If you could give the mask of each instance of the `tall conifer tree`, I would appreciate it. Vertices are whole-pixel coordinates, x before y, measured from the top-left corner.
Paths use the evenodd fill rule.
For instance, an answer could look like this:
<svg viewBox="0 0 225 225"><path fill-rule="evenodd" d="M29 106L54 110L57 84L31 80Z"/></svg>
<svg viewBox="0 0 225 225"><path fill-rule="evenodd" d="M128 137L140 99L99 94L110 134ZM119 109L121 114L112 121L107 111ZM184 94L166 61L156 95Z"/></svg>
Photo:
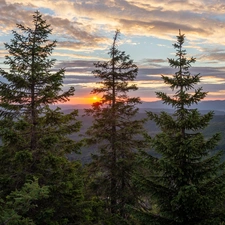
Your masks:
<svg viewBox="0 0 225 225"><path fill-rule="evenodd" d="M156 135L152 140L152 146L155 151L161 155L159 159L146 154L145 157L149 172L148 176L144 176L140 175L141 187L152 197L153 206L152 210L142 212L142 224L195 225L220 224L224 207L225 182L224 163L221 164L221 152L217 153L213 152L213 150L219 140L219 134L214 134L210 139L205 139L203 135L200 131L208 125L213 116L213 111L203 115L196 109L190 109L191 105L196 104L203 99L207 93L203 91L201 87L195 89L194 86L200 82L200 75L191 75L190 70L191 64L195 62L195 58L187 59L186 52L183 48L185 38L184 34L179 33L177 37L177 41L174 45L176 52L176 59L168 59L171 67L178 70L173 77L162 75L163 81L175 92L173 96L167 94L163 92L156 92L157 97L162 99L164 103L170 105L174 108L175 112L171 115L165 112L158 114L148 112L149 118L154 121L161 128L162 132Z"/></svg>
<svg viewBox="0 0 225 225"><path fill-rule="evenodd" d="M0 115L4 117L8 116L19 117L24 114L29 118L31 126L30 137L30 145L33 150L36 147L37 141L36 127L38 123L38 116L45 110L44 107L57 102L63 102L68 101L68 97L74 95L74 88L72 87L66 92L61 93L63 80L65 71L62 69L55 73L50 69L55 65L55 60L49 57L56 45L56 41L51 42L48 37L51 33L50 25L46 23L46 21L42 19L42 15L38 12L36 12L33 17L33 22L34 28L25 27L24 25L18 24L19 31L13 31L14 38L11 41L11 43L6 43L5 46L9 53L6 57L5 64L9 66L9 70L0 69L1 76L5 78L8 82L0 82L0 93L1 99L0 106L1 108Z"/></svg>
<svg viewBox="0 0 225 225"><path fill-rule="evenodd" d="M33 14L33 27L26 27L23 25L18 25L18 30L13 32L13 38L9 44L4 44L9 53L6 57L5 63L10 68L7 70L0 69L0 74L5 78L6 82L0 81L0 105L1 109L0 134L3 143L0 148L0 187L1 207L4 208L4 201L7 206L7 196L11 196L17 190L24 190L24 185L37 178L41 187L47 186L49 191L47 197L35 199L31 208L23 211L13 210L22 213L21 218L28 218L36 224L67 224L76 221L74 224L81 224L84 222L86 215L82 214L82 208L79 204L83 201L81 170L80 164L76 162L69 162L66 157L66 153L76 151L79 147L75 142L68 138L69 134L79 131L81 123L76 119L78 110L74 110L71 114L64 115L59 108L51 109L50 105L56 103L68 101L70 96L74 95L74 88L71 87L68 91L63 92L62 88L64 75L64 69L54 72L53 68L55 60L50 58L52 51L56 45L55 41L50 41L49 38L51 31L50 27L42 17L38 11Z"/></svg>
<svg viewBox="0 0 225 225"><path fill-rule="evenodd" d="M92 115L94 119L93 125L89 129L87 133L91 141L98 144L99 154L93 156L93 162L91 165L93 178L97 191L97 195L104 199L112 216L119 215L123 218L127 218L127 214L125 211L125 204L134 204L136 195L134 188L131 182L131 177L134 169L133 164L135 155L135 151L143 144L137 136L143 131L143 121L135 119L138 109L134 106L140 103L139 97L129 97L126 92L138 90L136 85L132 83L137 76L138 68L125 52L119 51L116 45L119 35L119 31L116 31L111 48L109 52L110 60L104 63L99 62L95 64L96 70L92 71L95 77L101 79L98 83L98 87L93 89L92 94L102 94L101 100L93 104L91 109L87 110L87 114Z"/></svg>

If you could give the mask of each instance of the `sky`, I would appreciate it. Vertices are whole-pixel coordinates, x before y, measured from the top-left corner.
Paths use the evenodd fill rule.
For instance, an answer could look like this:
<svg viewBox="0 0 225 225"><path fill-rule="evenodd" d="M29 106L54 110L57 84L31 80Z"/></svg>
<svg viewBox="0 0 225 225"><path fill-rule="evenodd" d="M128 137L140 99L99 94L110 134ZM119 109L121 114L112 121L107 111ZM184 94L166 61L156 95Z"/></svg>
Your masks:
<svg viewBox="0 0 225 225"><path fill-rule="evenodd" d="M76 88L75 94L71 99L71 104L93 103L95 95L89 94L97 82L92 73L94 67L92 63L109 60L108 51L112 44L115 32L118 28L121 33L118 43L118 49L126 52L138 67L139 71L135 82L139 90L128 94L132 96L140 97L142 101L154 101L159 100L154 92L161 91L171 94L170 89L163 82L161 75L172 75L176 71L171 69L168 63L168 58L175 58L175 52L173 45L180 30L186 36L184 47L187 52L187 57L196 57L196 63L192 65L191 74L200 73L201 77L200 85L208 94L205 100L225 100L225 0L101 0L0 0L0 67L4 68L4 58L7 53L3 43L9 43L12 38L12 30L16 30L17 23L32 27L32 16L36 10L40 11L47 23L51 24L52 32L50 39L57 40L57 45L51 56L56 59L55 69L66 68L63 90L67 90L71 86Z"/></svg>

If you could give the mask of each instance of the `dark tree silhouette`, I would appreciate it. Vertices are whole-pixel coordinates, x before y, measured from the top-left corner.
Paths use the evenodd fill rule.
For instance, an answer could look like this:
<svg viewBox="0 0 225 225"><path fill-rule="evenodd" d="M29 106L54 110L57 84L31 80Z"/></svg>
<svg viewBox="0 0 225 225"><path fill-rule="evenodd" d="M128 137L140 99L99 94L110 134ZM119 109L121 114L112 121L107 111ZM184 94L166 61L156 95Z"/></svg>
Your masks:
<svg viewBox="0 0 225 225"><path fill-rule="evenodd" d="M93 116L94 120L93 124L89 129L87 133L90 137L91 143L98 143L99 154L93 156L93 163L91 164L92 174L97 194L106 202L108 209L112 215L119 215L124 218L127 218L127 212L125 212L125 204L135 204L137 195L131 181L131 177L134 169L135 150L144 144L141 142L140 135L143 131L143 121L135 118L138 111L135 105L140 103L139 97L128 97L127 92L137 90L136 86L133 82L137 75L138 69L128 55L118 50L116 44L120 31L116 31L111 48L109 52L110 60L104 63L99 62L95 64L96 70L92 71L95 77L101 79L98 83L98 87L93 89L92 94L102 94L101 100L93 104L91 109L87 109L87 114Z"/></svg>
<svg viewBox="0 0 225 225"><path fill-rule="evenodd" d="M39 12L35 12L33 16L33 28L18 25L18 31L13 31L13 38L9 44L4 44L9 54L7 54L5 63L10 68L7 70L0 69L0 73L6 81L0 81L0 96L1 100L0 105L1 109L0 132L2 143L0 150L0 189L1 207L4 209L1 222L5 224L6 219L5 215L9 216L10 223L17 224L27 224L29 220L36 224L72 224L82 224L87 216L83 212L84 206L80 206L83 200L81 169L81 165L77 162L69 162L66 157L66 153L79 150L79 145L72 140L68 138L69 134L79 131L81 124L77 119L77 110L65 115L61 112L60 108L51 109L50 105L56 103L68 101L70 96L74 95L74 88L71 87L68 91L63 92L62 88L64 75L64 68L54 73L53 68L55 60L49 58L56 44L55 40L50 42L49 37L51 33L50 25L48 25ZM30 184L35 186L34 192L27 192L32 200L31 205L24 192ZM23 198L22 205L17 204L17 194ZM15 217L10 214L3 214L8 210L19 215ZM38 194L43 188L45 195ZM37 178L40 189L35 182ZM15 206L8 201L12 202L15 201ZM17 217L18 221L13 221Z"/></svg>
<svg viewBox="0 0 225 225"><path fill-rule="evenodd" d="M162 156L158 158L145 154L145 164L148 165L145 170L149 171L148 175L144 176L140 175L140 185L145 193L149 193L152 200L153 208L147 212L141 213L144 224L190 225L215 224L219 224L222 218L221 208L223 211L225 183L224 164L220 162L222 152L216 153L213 150L220 138L218 134L213 135L210 139L205 139L200 131L208 125L213 116L213 111L203 115L196 109L189 108L192 104L197 103L203 99L207 93L202 91L202 87L195 89L194 86L200 82L200 75L190 75L190 71L191 64L195 62L195 58L186 58L186 52L183 48L185 38L184 34L179 33L177 37L177 41L174 45L176 52L176 59L168 59L171 67L178 70L173 77L163 75L162 78L165 84L169 85L175 93L172 97L163 92L156 92L157 97L161 98L164 103L171 105L176 111L171 115L163 111L159 115L148 111L149 118L155 121L157 125L161 128L162 132L156 135L151 141L153 149Z"/></svg>

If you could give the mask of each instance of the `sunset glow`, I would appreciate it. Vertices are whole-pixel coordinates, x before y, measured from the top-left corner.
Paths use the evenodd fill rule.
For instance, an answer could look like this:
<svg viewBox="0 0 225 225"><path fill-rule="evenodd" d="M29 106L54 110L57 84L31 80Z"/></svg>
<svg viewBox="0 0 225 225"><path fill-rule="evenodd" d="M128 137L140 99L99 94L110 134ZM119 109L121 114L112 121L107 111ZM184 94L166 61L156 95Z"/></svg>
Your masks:
<svg viewBox="0 0 225 225"><path fill-rule="evenodd" d="M78 97L74 97L76 96L71 97L69 102L66 103L68 104L87 104L91 105L91 104L100 100L100 98L96 96L88 95L90 96Z"/></svg>

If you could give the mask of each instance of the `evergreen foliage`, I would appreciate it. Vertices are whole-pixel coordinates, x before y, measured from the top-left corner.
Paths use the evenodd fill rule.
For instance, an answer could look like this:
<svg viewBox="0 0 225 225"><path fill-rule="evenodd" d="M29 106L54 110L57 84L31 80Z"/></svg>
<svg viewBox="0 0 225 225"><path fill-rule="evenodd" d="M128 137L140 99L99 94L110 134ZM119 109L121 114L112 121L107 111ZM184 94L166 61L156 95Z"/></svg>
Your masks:
<svg viewBox="0 0 225 225"><path fill-rule="evenodd" d="M0 69L1 76L9 82L0 81L0 94L1 98L0 107L1 107L0 116L6 117L13 116L14 120L18 118L22 115L26 115L31 125L31 131L30 140L31 148L35 148L37 139L36 129L38 117L41 113L45 114L46 109L48 112L48 107L43 107L58 102L63 102L68 101L68 97L74 94L74 88L72 87L66 92L61 93L65 69L61 69L55 73L51 69L54 65L55 59L48 59L56 45L56 41L51 42L48 37L51 33L50 25L47 24L45 20L42 19L42 15L37 11L33 16L33 23L34 27L33 29L20 24L17 25L19 31L13 31L13 35L14 37L8 45L6 42L5 47L9 53L6 57L5 64L9 66L9 70Z"/></svg>
<svg viewBox="0 0 225 225"><path fill-rule="evenodd" d="M92 94L102 94L101 100L93 104L91 109L86 110L87 114L93 116L94 120L93 124L89 129L87 133L89 140L89 144L98 143L99 154L93 156L93 161L90 166L90 174L92 182L92 187L98 197L105 202L107 210L113 218L114 225L119 217L127 219L129 214L126 211L126 204L136 204L138 193L137 194L131 180L134 169L135 150L143 145L140 134L143 132L143 120L137 120L135 116L139 110L134 106L140 103L139 97L129 97L126 92L138 90L136 86L133 82L137 75L138 69L128 55L118 49L116 45L119 35L119 31L116 31L112 46L109 52L110 60L104 63L99 62L95 64L96 69L93 72L96 78L99 78L98 87L94 88ZM126 222L119 221L121 225Z"/></svg>
<svg viewBox="0 0 225 225"><path fill-rule="evenodd" d="M5 63L9 66L8 70L0 69L1 75L5 78L6 82L0 81L1 111L0 132L2 143L0 150L0 168L1 172L0 181L0 191L1 207L4 208L9 206L13 200L17 203L17 198L13 193L22 193L27 186L27 182L33 181L37 178L41 189L48 186L48 196L36 198L33 194L30 198L32 204L26 204L26 210L18 211L16 203L12 209L23 219L32 222L23 224L55 224L84 224L87 218L85 210L87 207L84 202L82 172L80 162L69 162L65 155L70 152L77 152L79 149L79 144L68 138L69 134L79 131L81 124L77 119L77 110L65 115L59 110L61 108L51 109L50 104L68 101L69 96L74 95L74 88L71 88L67 91L63 92L62 88L65 69L61 69L57 72L53 71L55 60L50 59L51 53L56 45L56 41L50 42L49 37L51 31L50 27L39 12L35 12L33 16L33 22L34 28L26 27L22 25L18 25L18 31L13 31L14 36L10 43L5 45L9 53L6 57ZM22 195L23 200L26 201L26 196Z"/></svg>
<svg viewBox="0 0 225 225"><path fill-rule="evenodd" d="M16 190L12 192L5 198L5 202L1 198L0 205L0 223L2 224L15 225L21 224L22 225L31 225L35 224L33 220L28 218L29 217L22 217L31 209L33 209L37 207L35 203L36 200L48 197L48 193L49 191L47 186L40 187L38 183L38 179L34 179L33 181L28 181L30 182L25 183L21 190Z"/></svg>
<svg viewBox="0 0 225 225"><path fill-rule="evenodd" d="M174 45L176 52L176 59L168 59L171 68L178 69L174 76L162 76L163 81L176 93L172 96L162 92L156 92L157 97L161 98L164 103L172 105L175 110L173 115L163 112L159 114L148 112L149 118L154 121L161 128L161 132L151 139L152 148L162 156L158 158L145 154L144 164L147 166L142 170L146 173L143 175L139 174L140 182L143 191L151 197L152 203L152 209L137 213L142 219L142 224L193 225L219 224L223 219L225 184L224 163L221 163L221 152L215 153L213 150L220 138L220 134L215 134L210 138L206 139L198 130L206 128L213 116L213 112L202 115L195 109L189 109L189 106L200 101L208 94L200 87L196 89L193 87L200 82L200 75L191 75L190 70L191 64L195 62L195 58L188 59L186 55L186 50L182 49L185 39L185 34L178 33L177 41Z"/></svg>

